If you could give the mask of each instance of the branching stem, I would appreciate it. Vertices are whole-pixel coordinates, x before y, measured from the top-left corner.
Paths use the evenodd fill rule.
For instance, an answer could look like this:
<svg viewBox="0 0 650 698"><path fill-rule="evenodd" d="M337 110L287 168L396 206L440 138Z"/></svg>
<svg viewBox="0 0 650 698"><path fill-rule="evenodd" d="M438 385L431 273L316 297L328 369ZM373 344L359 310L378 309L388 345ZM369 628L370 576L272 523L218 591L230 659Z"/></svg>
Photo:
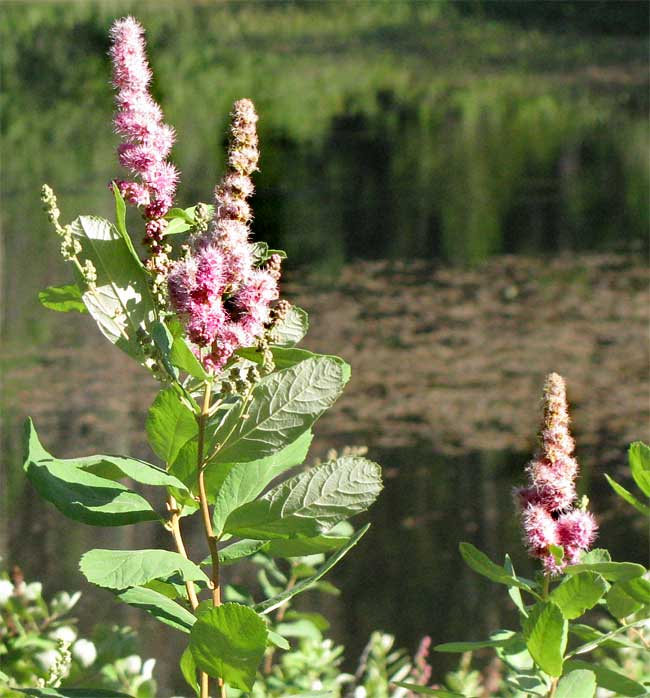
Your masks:
<svg viewBox="0 0 650 698"><path fill-rule="evenodd" d="M204 472L205 468L204 452L205 448L205 431L206 423L210 413L210 405L212 385L208 382L206 384L202 409L198 419L198 452L197 456L198 488L202 522L212 562L211 585L213 606L219 606L221 602L220 573L217 538L214 534L205 486ZM201 698L209 698L209 680L206 674L201 674ZM226 698L226 689L222 679L217 679L219 698Z"/></svg>
<svg viewBox="0 0 650 698"><path fill-rule="evenodd" d="M187 559L189 559L182 537L180 526L180 515L177 503L174 498L170 495L168 499L167 505L171 515L169 521L169 529L172 535L178 553ZM193 581L186 581L185 584L189 601L193 610L198 606L198 599Z"/></svg>

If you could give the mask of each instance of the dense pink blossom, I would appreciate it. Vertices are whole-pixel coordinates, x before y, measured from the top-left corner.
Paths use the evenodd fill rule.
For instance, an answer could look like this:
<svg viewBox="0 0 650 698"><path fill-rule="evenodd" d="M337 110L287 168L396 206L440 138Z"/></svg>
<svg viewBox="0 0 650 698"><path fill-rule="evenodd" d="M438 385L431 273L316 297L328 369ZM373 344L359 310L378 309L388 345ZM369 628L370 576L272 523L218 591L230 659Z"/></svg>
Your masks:
<svg viewBox="0 0 650 698"><path fill-rule="evenodd" d="M185 323L187 334L205 365L211 370L220 370L238 347L252 346L263 333L270 316L272 302L278 298L279 257L273 255L264 268L255 266L253 248L249 240L252 212L247 200L255 190L250 176L257 168L258 155L256 125L257 115L250 100L240 100L233 106L227 172L215 190L215 214L208 231L192 240L190 256L174 265L167 280L171 305Z"/></svg>
<svg viewBox="0 0 650 698"><path fill-rule="evenodd" d="M121 165L135 176L136 181L117 180L116 183L126 201L134 205L146 207L145 214L148 219L163 217L173 204L178 177L178 171L167 159L173 145L175 137L173 128L163 123L162 111L150 95L148 90L152 75L146 57L143 27L132 17L126 17L115 21L110 31L112 42L110 53L113 65L113 84L118 92L116 98L117 109L114 120L115 129L125 141L118 147L118 158Z"/></svg>
<svg viewBox="0 0 650 698"><path fill-rule="evenodd" d="M530 554L542 560L548 573L559 573L567 563L572 564L578 561L581 553L592 545L596 535L597 528L594 517L588 512L573 508L576 497L575 480L578 473L578 463L572 455L575 445L569 431L569 417L565 384L561 376L555 373L548 375L544 389L544 414L542 428L540 432L540 446L534 458L527 467L529 486L514 491L522 513L522 526ZM549 550L549 545L562 545L565 553L564 561L559 565Z"/></svg>

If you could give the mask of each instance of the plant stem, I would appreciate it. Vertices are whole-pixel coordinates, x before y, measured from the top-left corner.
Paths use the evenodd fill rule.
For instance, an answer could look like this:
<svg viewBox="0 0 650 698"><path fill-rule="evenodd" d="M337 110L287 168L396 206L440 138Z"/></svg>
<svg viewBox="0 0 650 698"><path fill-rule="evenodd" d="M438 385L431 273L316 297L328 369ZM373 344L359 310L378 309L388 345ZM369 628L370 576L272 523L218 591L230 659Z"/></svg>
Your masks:
<svg viewBox="0 0 650 698"><path fill-rule="evenodd" d="M180 517L178 507L175 499L170 495L168 498L167 506L171 516L169 520L169 529L172 535L178 553L187 559L189 559L182 537L180 526ZM185 584L189 601L193 610L198 606L198 599L193 581L187 581Z"/></svg>
<svg viewBox="0 0 650 698"><path fill-rule="evenodd" d="M268 675L271 673L275 648L271 646L265 658L264 669L264 673ZM282 622L286 612L289 607L289 601L287 601L278 609L275 620L276 624ZM290 590L296 585L297 580L293 573L287 584L286 591Z"/></svg>
<svg viewBox="0 0 650 698"><path fill-rule="evenodd" d="M198 489L203 526L210 553L212 565L211 581L212 585L212 600L215 607L221 605L220 572L217 540L213 529L205 486L204 474L205 426L210 412L211 384L207 383L205 389L203 404L199 419L197 467L198 473ZM209 698L208 676L202 673L201 680L201 698ZM219 678L217 682L220 698L226 698L226 690L223 680Z"/></svg>
<svg viewBox="0 0 650 698"><path fill-rule="evenodd" d="M550 581L550 574L545 574L544 576L543 591L543 597L542 595L543 600L547 600L549 595Z"/></svg>
<svg viewBox="0 0 650 698"><path fill-rule="evenodd" d="M552 679L551 687L548 696L548 698L554 698L556 691L559 679L557 678L553 678L555 679Z"/></svg>

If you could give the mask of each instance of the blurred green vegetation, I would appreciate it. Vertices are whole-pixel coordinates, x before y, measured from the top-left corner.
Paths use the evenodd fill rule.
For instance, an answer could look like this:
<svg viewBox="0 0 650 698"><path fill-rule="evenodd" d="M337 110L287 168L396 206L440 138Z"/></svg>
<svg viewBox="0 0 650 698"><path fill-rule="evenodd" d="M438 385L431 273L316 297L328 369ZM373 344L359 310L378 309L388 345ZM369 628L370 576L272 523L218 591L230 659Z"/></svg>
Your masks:
<svg viewBox="0 0 650 698"><path fill-rule="evenodd" d="M648 198L647 47L631 16L642 11L635 2L625 9L610 7L602 18L616 14L627 34L593 34L576 8L580 3L526 3L528 19L543 14L546 22L527 28L492 18L524 12L521 4L387 1L193 3L104 1L100 2L15 2L0 6L2 57L3 218L8 258L32 259L31 269L18 280L8 279L8 326L24 336L31 314L24 302L58 271L56 241L50 236L37 200L41 183L47 181L57 190L64 217L91 211L110 217L112 203L105 184L119 174L110 119L113 110L107 31L114 18L133 12L146 27L156 97L179 134L173 157L183 174L178 201L185 205L208 199L221 171L227 114L234 99L249 96L260 112L261 171L257 179L255 234L290 252L289 266L303 264L334 274L349 258L422 257L472 263L501 252L552 253L562 250L615 248L647 243ZM131 211L132 232L139 236L137 214Z"/></svg>

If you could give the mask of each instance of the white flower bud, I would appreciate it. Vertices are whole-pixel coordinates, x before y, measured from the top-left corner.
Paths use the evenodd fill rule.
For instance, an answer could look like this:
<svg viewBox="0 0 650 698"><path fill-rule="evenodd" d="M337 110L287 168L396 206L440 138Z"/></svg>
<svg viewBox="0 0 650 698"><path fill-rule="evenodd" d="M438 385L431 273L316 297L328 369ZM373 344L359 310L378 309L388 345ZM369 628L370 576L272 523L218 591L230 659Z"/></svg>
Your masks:
<svg viewBox="0 0 650 698"><path fill-rule="evenodd" d="M14 592L14 587L11 581L4 579L0 579L0 606L4 606L8 601Z"/></svg>
<svg viewBox="0 0 650 698"><path fill-rule="evenodd" d="M97 651L94 643L86 639L81 638L72 646L72 656L85 668L91 666L95 661L97 657Z"/></svg>
<svg viewBox="0 0 650 698"><path fill-rule="evenodd" d="M59 660L59 654L56 650L52 649L41 652L34 655L34 658L41 669L46 672L51 672Z"/></svg>
<svg viewBox="0 0 650 698"><path fill-rule="evenodd" d="M49 635L52 639L58 640L65 643L69 645L75 641L77 637L77 633L75 629L69 626L61 626L52 631Z"/></svg>
<svg viewBox="0 0 650 698"><path fill-rule="evenodd" d="M149 681L152 677L154 666L155 668L156 661L154 658L150 658L143 663L141 673L142 678Z"/></svg>
<svg viewBox="0 0 650 698"><path fill-rule="evenodd" d="M127 674L134 675L140 674L142 667L142 662L141 658L137 655L130 655L123 660L124 664L124 668Z"/></svg>
<svg viewBox="0 0 650 698"><path fill-rule="evenodd" d="M27 584L24 591L24 598L30 601L34 601L41 597L42 589L42 584L39 582L32 582Z"/></svg>

